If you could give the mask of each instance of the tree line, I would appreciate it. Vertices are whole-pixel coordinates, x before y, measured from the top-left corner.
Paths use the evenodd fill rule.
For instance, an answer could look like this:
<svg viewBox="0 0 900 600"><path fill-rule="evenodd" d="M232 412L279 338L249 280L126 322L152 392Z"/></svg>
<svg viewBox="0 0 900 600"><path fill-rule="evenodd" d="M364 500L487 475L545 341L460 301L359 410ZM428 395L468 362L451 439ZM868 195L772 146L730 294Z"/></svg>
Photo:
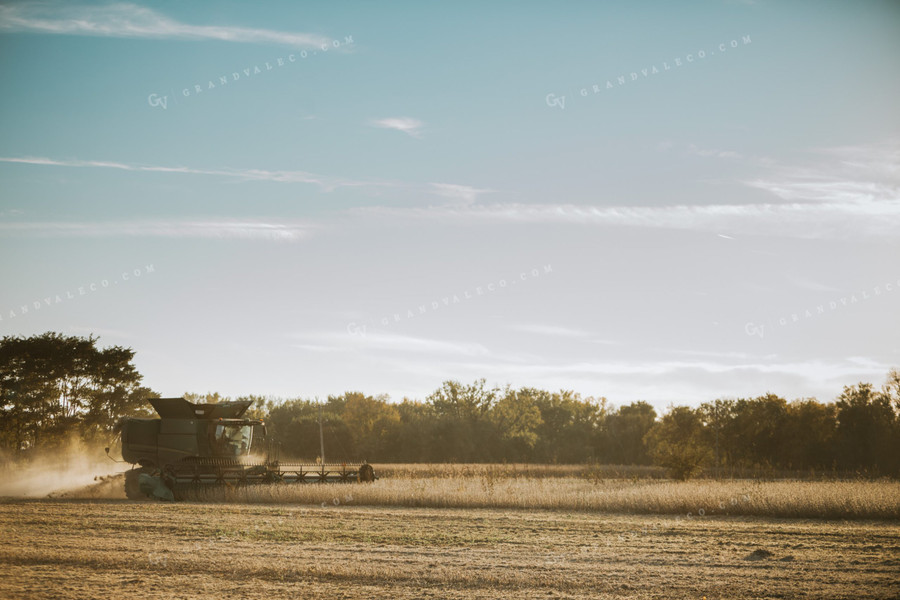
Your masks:
<svg viewBox="0 0 900 600"><path fill-rule="evenodd" d="M756 398L720 399L694 407L674 406L661 416L645 401L613 408L604 397L583 397L572 391L553 392L534 388L488 387L484 378L469 384L448 380L423 400L404 398L401 402L357 392L332 395L320 403L309 399L277 399L254 396L235 398L255 402L248 416L263 419L285 457L314 458L319 455L319 424L321 419L328 461L366 459L372 462L487 462L592 463L663 466L680 479L705 473L727 475L742 470L848 472L872 475L900 475L900 371L894 369L880 390L867 382L845 387L834 402L823 403L811 398L791 401L770 393ZM133 365L134 350L120 347L97 348L97 339L48 333L30 338L4 337L0 343L0 446L6 456L23 456L40 449L54 449L72 434L89 443L107 443L115 434L117 421L124 416L151 416L147 399L159 395L140 385L141 376ZM230 399L214 394L185 394L191 401L216 402Z"/></svg>
<svg viewBox="0 0 900 600"><path fill-rule="evenodd" d="M155 395L150 389L140 386L141 376L133 365L134 350L117 346L102 349L97 347L97 337L84 338L51 333L25 338L8 336L0 340L0 447L5 455L20 455L42 449L51 450L62 446L74 436L86 442L98 444L108 439L118 419L124 415L148 415L153 412L146 400Z"/></svg>

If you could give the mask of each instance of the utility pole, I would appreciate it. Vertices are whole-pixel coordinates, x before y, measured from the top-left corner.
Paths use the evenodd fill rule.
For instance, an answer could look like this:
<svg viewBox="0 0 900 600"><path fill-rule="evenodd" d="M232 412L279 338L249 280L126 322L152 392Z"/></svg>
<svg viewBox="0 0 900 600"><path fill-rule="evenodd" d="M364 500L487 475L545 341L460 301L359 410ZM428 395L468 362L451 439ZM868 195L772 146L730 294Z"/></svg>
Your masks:
<svg viewBox="0 0 900 600"><path fill-rule="evenodd" d="M321 401L320 403L317 398L319 416L318 414L318 420L320 435L320 460L322 469L324 470L325 463L324 440L322 420L322 410Z"/></svg>
<svg viewBox="0 0 900 600"><path fill-rule="evenodd" d="M716 435L715 442L715 461L716 465L715 470L715 479L718 480L719 478L719 467L720 463L719 458L719 418L718 413L719 405L719 401L720 400L716 399L714 407L715 423L715 431Z"/></svg>

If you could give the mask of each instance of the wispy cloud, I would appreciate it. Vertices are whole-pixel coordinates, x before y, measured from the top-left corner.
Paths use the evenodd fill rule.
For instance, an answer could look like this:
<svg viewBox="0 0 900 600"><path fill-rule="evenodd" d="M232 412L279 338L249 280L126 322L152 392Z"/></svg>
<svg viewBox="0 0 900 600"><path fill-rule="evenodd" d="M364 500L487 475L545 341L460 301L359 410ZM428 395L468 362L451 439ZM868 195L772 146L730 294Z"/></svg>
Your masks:
<svg viewBox="0 0 900 600"><path fill-rule="evenodd" d="M374 127L397 130L416 138L421 138L422 134L423 122L417 119L409 117L389 117L391 118L373 119L369 123Z"/></svg>
<svg viewBox="0 0 900 600"><path fill-rule="evenodd" d="M708 149L701 148L693 144L687 146L687 151L691 154L702 157L709 157L727 159L738 159L743 157L740 153L728 150Z"/></svg>
<svg viewBox="0 0 900 600"><path fill-rule="evenodd" d="M533 204L501 203L472 205L476 195L492 191L487 189L469 189L464 186L447 186L441 191L448 195L456 194L469 201L463 204L410 208L377 207L352 209L351 212L368 217L378 215L393 219L477 220L516 223L565 223L589 225L676 229L711 232L727 240L743 235L759 235L806 239L855 239L863 237L895 237L900 225L900 143L892 141L884 144L817 150L812 166L801 167L779 167L769 158L745 156L733 151L703 150L694 145L688 146L688 151L703 156L742 160L772 172L771 176L738 183L765 190L777 197L779 201L741 204L692 204L637 206L603 206L537 203ZM673 145L666 141L659 147L665 151Z"/></svg>
<svg viewBox="0 0 900 600"><path fill-rule="evenodd" d="M900 188L894 185L881 183L843 180L835 180L822 176L815 179L811 178L774 180L770 179L758 179L747 181L745 185L766 191L786 201L810 201L830 203L854 203L858 204L883 201L900 201Z"/></svg>
<svg viewBox="0 0 900 600"><path fill-rule="evenodd" d="M60 160L43 157L27 157L0 157L0 163L24 164L42 166L114 169L135 172L177 174L219 177L242 182L266 182L292 184L310 184L318 186L322 191L332 192L340 188L367 189L388 189L423 195L434 195L450 199L454 205L469 204L477 200L479 195L495 191L459 184L437 183L421 184L398 181L358 180L326 176L305 171L270 170L262 169L237 169L227 168L207 169L182 166L168 166L136 165L112 161L82 160Z"/></svg>
<svg viewBox="0 0 900 600"><path fill-rule="evenodd" d="M537 324L518 324L511 327L513 330L533 334L559 337L576 338L583 338L590 337L588 333L583 331L560 326Z"/></svg>
<svg viewBox="0 0 900 600"><path fill-rule="evenodd" d="M120 340L133 340L135 337L131 332L123 330L105 328L98 326L87 326L73 325L68 327L68 332L73 334L85 336L94 335L100 337L106 337L105 342Z"/></svg>
<svg viewBox="0 0 900 600"><path fill-rule="evenodd" d="M351 338L367 349L374 350L413 353L446 354L468 356L486 356L490 354L485 346L475 343L455 342L443 341L410 336L385 333L375 333Z"/></svg>
<svg viewBox="0 0 900 600"><path fill-rule="evenodd" d="M819 149L814 152L814 157L808 164L777 166L770 175L745 181L748 186L766 191L783 200L792 202L847 203L862 205L887 202L900 202L900 140L892 140L878 144Z"/></svg>
<svg viewBox="0 0 900 600"><path fill-rule="evenodd" d="M300 48L317 47L330 42L329 38L318 34L283 32L264 29L225 26L193 25L182 23L148 8L130 3L116 3L101 5L71 5L59 2L43 3L32 2L0 5L0 31L124 38L196 40L210 40L241 43L273 44Z"/></svg>
<svg viewBox="0 0 900 600"><path fill-rule="evenodd" d="M617 404L640 400L651 401L661 412L672 403L693 405L723 397L753 397L786 389L805 389L804 396L816 396L822 401L832 400L848 382L863 381L880 382L892 364L870 359L814 359L787 362L779 355L761 356L735 352L695 353L697 357L648 357L644 359L565 360L559 357L510 354L498 350L488 356L458 359L451 357L439 363L416 356L377 355L373 357L386 373L396 373L426 385L436 385L450 373L462 381L486 377L491 384L574 390L586 395L605 396Z"/></svg>
<svg viewBox="0 0 900 600"><path fill-rule="evenodd" d="M817 292L826 292L830 293L843 291L839 288L797 276L790 278L796 286L801 289Z"/></svg>
<svg viewBox="0 0 900 600"><path fill-rule="evenodd" d="M697 205L655 206L632 207L626 206L599 207L583 205L505 204L459 207L389 208L359 208L349 211L362 217L380 216L396 220L405 218L410 219L462 220L468 222L475 220L529 224L554 222L587 225L620 226L707 231L718 234L724 231L734 235L767 235L808 239L840 239L862 235L895 237L900 225L900 201L864 206L852 203L840 203L813 205L797 203L785 204Z"/></svg>
<svg viewBox="0 0 900 600"><path fill-rule="evenodd" d="M266 181L284 183L304 183L318 185L327 192L342 186L379 185L379 182L364 182L331 178L303 171L274 171L259 169L203 169L180 166L173 167L163 166L134 165L110 161L78 160L58 160L41 157L0 157L0 162L48 166L55 166L85 168L100 168L115 169L136 172L150 172L212 176L216 176L246 181Z"/></svg>
<svg viewBox="0 0 900 600"><path fill-rule="evenodd" d="M618 403L640 400L651 401L660 411L673 402L693 405L723 397L755 397L769 392L800 387L811 391L822 401L831 400L839 394L843 385L853 381L880 381L891 365L873 360L862 362L853 359L786 362L777 358L767 360L738 357L719 360L652 360L638 361L618 360L562 362L509 360L501 354L490 357L445 363L438 368L431 362L410 365L409 360L399 362L395 359L384 363L400 372L424 373L434 379L442 377L444 372L453 372L461 381L486 376L491 384L515 383L515 385L541 387L545 389L572 389L597 396L604 396Z"/></svg>
<svg viewBox="0 0 900 600"><path fill-rule="evenodd" d="M58 237L158 237L181 238L228 238L290 242L298 241L307 237L314 232L317 226L306 223L274 223L254 221L224 221L202 220L183 221L165 220L143 220L139 221L72 222L22 222L0 223L0 234Z"/></svg>
<svg viewBox="0 0 900 600"><path fill-rule="evenodd" d="M383 352L404 353L420 356L424 354L451 355L462 357L485 357L491 354L483 344L440 340L382 332L368 332L364 335L350 335L345 332L326 332L324 333L305 333L291 336L299 342L293 345L302 349L318 351L322 350L355 352L359 351L385 353Z"/></svg>
<svg viewBox="0 0 900 600"><path fill-rule="evenodd" d="M477 188L463 185L442 183L431 183L432 190L436 195L450 199L456 203L465 205L472 204L477 201L480 195L490 193L495 190L484 188Z"/></svg>

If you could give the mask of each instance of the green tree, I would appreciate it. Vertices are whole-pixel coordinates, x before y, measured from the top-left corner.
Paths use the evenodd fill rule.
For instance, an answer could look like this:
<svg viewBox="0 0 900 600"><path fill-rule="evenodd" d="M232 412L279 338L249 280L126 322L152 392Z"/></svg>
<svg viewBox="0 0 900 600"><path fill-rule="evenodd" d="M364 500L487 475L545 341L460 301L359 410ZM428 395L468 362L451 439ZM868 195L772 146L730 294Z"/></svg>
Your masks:
<svg viewBox="0 0 900 600"><path fill-rule="evenodd" d="M754 467L773 468L786 463L790 441L786 427L788 411L786 400L773 394L769 394L753 399L740 399L733 401L720 401L717 408L718 418L712 415L709 406L703 408L704 421L710 424L707 436L707 444L714 448L712 439L718 426L720 445L720 458L724 465L732 467Z"/></svg>
<svg viewBox="0 0 900 600"><path fill-rule="evenodd" d="M485 389L485 379L480 379L470 385L464 385L456 381L445 381L440 388L430 395L426 401L433 407L436 417L434 432L434 441L436 449L442 460L449 460L457 462L484 462L494 459L495 440L493 423L488 420L487 416L497 397L498 389Z"/></svg>
<svg viewBox="0 0 900 600"><path fill-rule="evenodd" d="M392 439L397 435L400 424L400 414L396 407L387 401L387 395L374 398L358 392L348 392L343 395L345 400L342 416L342 420L346 423L353 438L357 450L365 460L383 460L386 450L390 449Z"/></svg>
<svg viewBox="0 0 900 600"><path fill-rule="evenodd" d="M253 403L243 415L249 419L257 419L265 421L268 414L271 409L276 403L275 399L263 395L252 395L242 396L235 399L238 401L250 401Z"/></svg>
<svg viewBox="0 0 900 600"><path fill-rule="evenodd" d="M405 462L433 462L446 460L445 455L435 442L438 417L432 404L404 398L402 402L396 406L400 419L397 436L394 442L393 448L389 455L394 460Z"/></svg>
<svg viewBox="0 0 900 600"><path fill-rule="evenodd" d="M6 450L19 453L27 450L59 445L67 437L74 435L88 442L106 441L113 436L116 423L123 416L149 414L147 399L156 395L150 390L140 386L141 377L133 364L134 350L117 346L102 349L97 347L98 337L82 338L50 332L29 338L8 336L0 339L0 442Z"/></svg>
<svg viewBox="0 0 900 600"><path fill-rule="evenodd" d="M826 469L833 466L836 456L834 450L837 425L837 413L835 404L822 404L813 399L793 401L788 405L785 426L785 434L788 441L784 450L782 466L791 469Z"/></svg>
<svg viewBox="0 0 900 600"><path fill-rule="evenodd" d="M893 474L900 474L900 369L893 368L889 371L886 382L882 389L882 394L889 402L893 408L894 416L893 420L894 424L892 435L892 441L889 455L894 457Z"/></svg>
<svg viewBox="0 0 900 600"><path fill-rule="evenodd" d="M564 390L557 393L525 388L519 393L527 393L533 397L541 413L542 424L538 428L538 441L536 445L536 456L539 460L555 463L576 463L595 460L599 454L600 433L606 414L606 398L596 400L592 398L582 399L578 393Z"/></svg>
<svg viewBox="0 0 900 600"><path fill-rule="evenodd" d="M674 407L648 432L646 440L650 453L656 464L668 468L673 477L684 480L688 479L699 472L704 465L710 461L712 453L706 442L701 413L688 407Z"/></svg>
<svg viewBox="0 0 900 600"><path fill-rule="evenodd" d="M889 397L876 391L870 383L860 383L854 386L846 386L837 401L837 437L839 452L838 463L846 468L861 468L877 473L897 472L897 456L892 452L895 447L894 437L897 425L897 417L894 411Z"/></svg>
<svg viewBox="0 0 900 600"><path fill-rule="evenodd" d="M631 464L648 465L651 461L647 448L645 440L646 435L654 425L657 415L655 410L649 403L639 401L622 407L606 416L603 448L604 450L603 458L605 462L616 464Z"/></svg>
<svg viewBox="0 0 900 600"><path fill-rule="evenodd" d="M323 403L320 410L320 403L302 399L292 399L273 405L265 419L269 435L279 445L281 456L285 459L315 461L320 455L320 433L319 420L321 414L322 424L322 438L325 448L325 457L327 462L355 461L361 458L357 455L350 430L340 415L327 403Z"/></svg>
<svg viewBox="0 0 900 600"><path fill-rule="evenodd" d="M227 402L232 401L230 397L221 396L218 392L208 392L204 394L185 392L182 397L192 403L201 403L214 404L222 402Z"/></svg>
<svg viewBox="0 0 900 600"><path fill-rule="evenodd" d="M485 390L486 380L481 378L470 385L464 385L457 381L450 380L443 382L441 387L429 396L427 400L434 408L437 416L473 423L483 418L489 411L497 397L497 389Z"/></svg>
<svg viewBox="0 0 900 600"><path fill-rule="evenodd" d="M503 444L500 454L503 459L519 461L531 459L533 449L538 439L538 430L543 422L540 410L534 397L524 389L522 394L507 387L503 395L496 403L490 411L490 419L494 424Z"/></svg>

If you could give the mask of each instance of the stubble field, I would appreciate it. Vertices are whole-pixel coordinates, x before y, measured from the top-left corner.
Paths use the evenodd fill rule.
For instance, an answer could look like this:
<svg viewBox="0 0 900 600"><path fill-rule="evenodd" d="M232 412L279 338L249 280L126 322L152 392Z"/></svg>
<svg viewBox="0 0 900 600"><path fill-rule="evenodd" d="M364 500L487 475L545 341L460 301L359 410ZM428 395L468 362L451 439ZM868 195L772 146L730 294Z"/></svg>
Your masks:
<svg viewBox="0 0 900 600"><path fill-rule="evenodd" d="M379 481L374 484L249 488L178 504L121 500L115 480L60 498L0 500L0 597L5 598L472 598L900 598L900 482L696 482L596 480L557 478L436 477L423 478ZM847 511L843 516L808 518L797 508L816 499L820 510ZM531 506L544 494L551 506ZM581 498L568 506L563 498Z"/></svg>

